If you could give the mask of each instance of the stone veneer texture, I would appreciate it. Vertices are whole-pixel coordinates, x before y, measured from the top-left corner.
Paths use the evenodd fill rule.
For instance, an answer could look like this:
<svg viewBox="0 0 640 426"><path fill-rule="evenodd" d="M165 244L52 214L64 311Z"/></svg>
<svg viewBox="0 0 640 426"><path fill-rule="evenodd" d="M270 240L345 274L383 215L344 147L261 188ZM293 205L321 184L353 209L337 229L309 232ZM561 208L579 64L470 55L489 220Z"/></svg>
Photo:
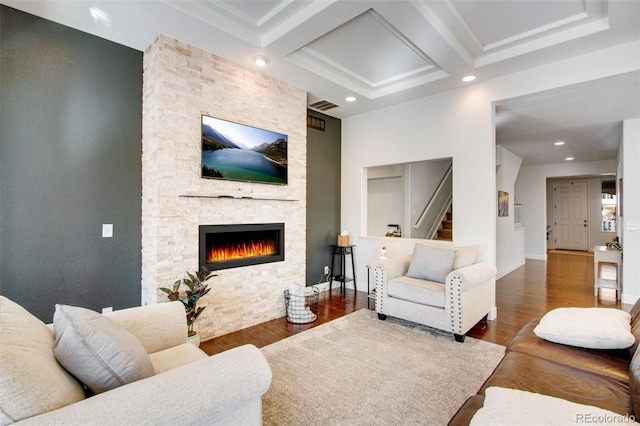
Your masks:
<svg viewBox="0 0 640 426"><path fill-rule="evenodd" d="M306 183L306 92L252 70L165 36L160 36L144 53L142 187L142 304L151 304L166 300L157 287L169 286L190 271L198 270L198 228L199 224L285 223L285 261L218 271L211 282L212 291L199 302L203 306L208 306L195 325L204 340L238 330L285 315L283 292L291 284L305 285ZM201 114L282 133L288 134L288 186L205 179L200 177L201 145ZM226 195L269 198L268 200L220 199L214 195Z"/></svg>

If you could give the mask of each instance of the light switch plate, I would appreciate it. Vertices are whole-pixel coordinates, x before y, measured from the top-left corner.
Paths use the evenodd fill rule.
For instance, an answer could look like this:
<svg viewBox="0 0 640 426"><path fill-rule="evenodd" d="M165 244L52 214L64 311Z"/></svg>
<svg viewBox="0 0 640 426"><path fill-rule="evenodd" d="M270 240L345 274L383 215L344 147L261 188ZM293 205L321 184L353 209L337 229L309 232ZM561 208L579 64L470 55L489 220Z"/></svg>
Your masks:
<svg viewBox="0 0 640 426"><path fill-rule="evenodd" d="M105 238L109 238L113 237L113 224L103 224L102 227L102 237Z"/></svg>
<svg viewBox="0 0 640 426"><path fill-rule="evenodd" d="M631 222L627 222L627 230L632 231L636 231L640 230L640 223L638 222L633 222L629 221Z"/></svg>

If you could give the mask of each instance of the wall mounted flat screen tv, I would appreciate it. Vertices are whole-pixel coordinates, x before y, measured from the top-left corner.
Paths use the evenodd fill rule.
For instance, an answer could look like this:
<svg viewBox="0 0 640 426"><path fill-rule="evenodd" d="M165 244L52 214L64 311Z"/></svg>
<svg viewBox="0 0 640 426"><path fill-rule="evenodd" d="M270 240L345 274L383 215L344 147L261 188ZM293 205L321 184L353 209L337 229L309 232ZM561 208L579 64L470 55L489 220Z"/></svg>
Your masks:
<svg viewBox="0 0 640 426"><path fill-rule="evenodd" d="M201 176L205 178L287 185L287 150L288 136L278 133L211 117L202 114L202 145Z"/></svg>

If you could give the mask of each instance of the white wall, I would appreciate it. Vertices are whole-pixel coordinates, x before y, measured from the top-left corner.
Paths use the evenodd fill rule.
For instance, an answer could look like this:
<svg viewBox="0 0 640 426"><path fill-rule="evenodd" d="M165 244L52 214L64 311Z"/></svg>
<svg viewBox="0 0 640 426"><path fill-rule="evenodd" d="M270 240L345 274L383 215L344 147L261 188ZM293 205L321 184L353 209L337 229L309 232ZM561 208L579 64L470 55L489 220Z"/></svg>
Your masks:
<svg viewBox="0 0 640 426"><path fill-rule="evenodd" d="M342 121L342 227L351 231L354 244L359 244L356 258L359 277L366 277L365 264L375 259L384 240L367 238L362 238L366 229L365 168L385 164L453 157L454 243L459 244L479 243L483 259L496 263L496 211L495 144L492 102L640 69L638 58L640 43L634 42L484 82L383 109L347 118ZM392 243L389 255L393 257L396 244L406 248L406 244ZM537 244L544 248L544 233ZM545 182L537 182L544 195ZM544 209L536 214L544 221ZM388 150L389 143L393 143L394 149ZM521 199L522 204L531 204Z"/></svg>
<svg viewBox="0 0 640 426"><path fill-rule="evenodd" d="M640 119L623 121L623 154L621 175L623 179L623 196L621 238L623 250L623 287L622 302L631 304L640 298L640 232L637 228L640 224ZM629 229L631 225L636 225L636 230Z"/></svg>
<svg viewBox="0 0 640 426"><path fill-rule="evenodd" d="M401 176L391 176L391 177L371 179L368 180L367 203L368 201L368 222L367 227L370 231L370 235L385 236L389 224L399 224L402 230L406 229L404 221L404 178Z"/></svg>
<svg viewBox="0 0 640 426"><path fill-rule="evenodd" d="M508 216L504 217L497 217L496 232L496 265L498 270L497 279L525 264L524 249L524 228L515 229L514 224L514 205L516 197L521 205L522 203L514 189L515 183L522 161L523 160L510 151L501 146L496 146L496 155L500 160L497 166L496 177L496 190L507 192L509 196ZM523 206L525 212L527 206Z"/></svg>
<svg viewBox="0 0 640 426"><path fill-rule="evenodd" d="M342 228L350 231L356 242L360 236L366 235L365 206L366 198L362 189L367 184L362 180L366 175L366 168L391 163L400 163L453 157L453 204L454 240L459 243L480 243L483 256L490 261L494 261L493 244L495 219L494 214L495 161L493 142L492 105L485 91L476 86L469 89L442 94L394 107L348 118L343 121L342 150ZM486 197L487 191L478 191L478 187L489 188L490 197ZM394 141L394 150L388 150L389 141ZM458 124L461 116L466 118L464 126ZM372 259L363 259L362 263L366 263Z"/></svg>
<svg viewBox="0 0 640 426"><path fill-rule="evenodd" d="M547 179L574 176L583 176L616 173L617 164L616 159L607 161L587 162L577 163L522 167L515 185L515 191L520 202L527 206L523 218L523 224L526 228L525 233L525 258L530 259L546 260L547 241L546 237L548 192L547 187ZM554 238L552 233L549 238Z"/></svg>

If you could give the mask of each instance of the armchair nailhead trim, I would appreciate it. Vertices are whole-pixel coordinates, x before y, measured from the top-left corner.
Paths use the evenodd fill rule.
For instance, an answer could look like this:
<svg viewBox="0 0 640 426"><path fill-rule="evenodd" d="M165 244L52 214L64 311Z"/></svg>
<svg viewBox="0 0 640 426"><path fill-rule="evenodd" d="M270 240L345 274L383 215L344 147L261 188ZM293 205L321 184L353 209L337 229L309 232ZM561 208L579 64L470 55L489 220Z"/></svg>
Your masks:
<svg viewBox="0 0 640 426"><path fill-rule="evenodd" d="M463 334L462 329L462 312L461 295L462 279L458 276L453 276L451 284L450 301L451 311L450 315L451 327L453 333L458 334Z"/></svg>
<svg viewBox="0 0 640 426"><path fill-rule="evenodd" d="M386 294L386 284L387 282L385 270L382 266L376 265L374 269L376 288L376 297L375 301L376 311L383 314L385 313L384 306L384 301L385 297L382 295Z"/></svg>

